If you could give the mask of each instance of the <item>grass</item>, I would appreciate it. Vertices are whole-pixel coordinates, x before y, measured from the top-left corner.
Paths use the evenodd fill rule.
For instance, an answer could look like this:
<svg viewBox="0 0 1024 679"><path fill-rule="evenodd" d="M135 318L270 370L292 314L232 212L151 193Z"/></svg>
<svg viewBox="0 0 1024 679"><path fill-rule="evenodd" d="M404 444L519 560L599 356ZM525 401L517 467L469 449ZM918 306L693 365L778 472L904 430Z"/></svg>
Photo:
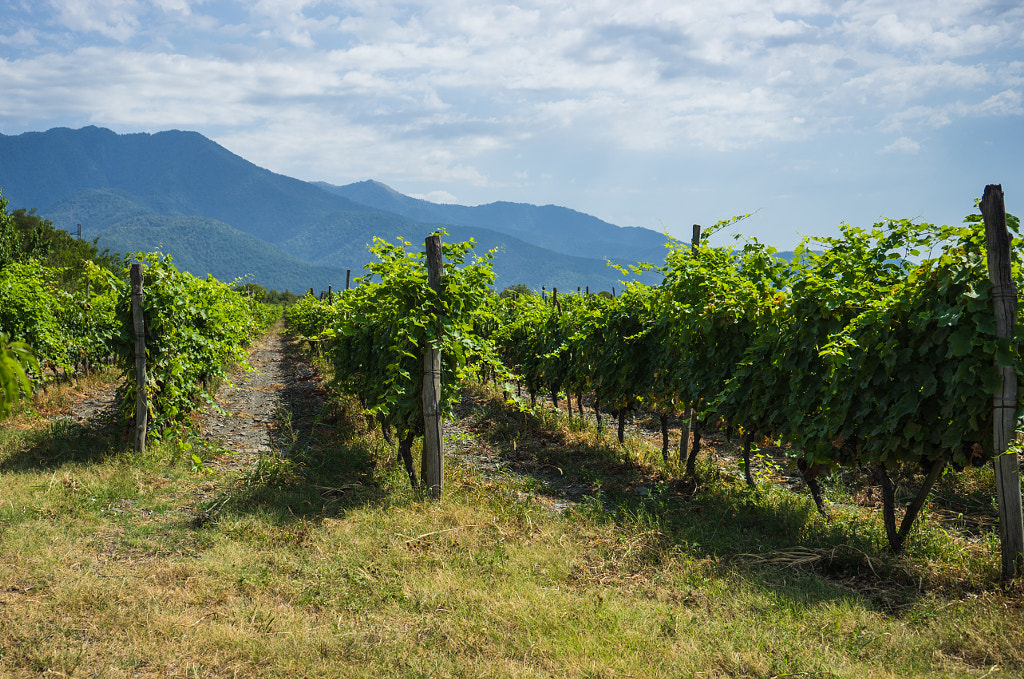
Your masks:
<svg viewBox="0 0 1024 679"><path fill-rule="evenodd" d="M946 522L948 512L984 514L985 471L944 479L904 558L887 556L879 518L847 489L831 488L835 519L825 523L808 498L764 482L754 492L702 455L697 486L680 483L655 448L635 441L626 446L553 412L519 413L478 389L464 423L480 448L512 458L519 473L489 476L467 465L448 464L445 499L432 503L411 490L391 451L349 402L335 405L314 422L312 435L291 437L291 447L263 456L253 469L236 476L199 473L174 440L153 445L142 456L77 425L25 420L0 432L0 674L7 676L614 677L1017 677L1024 671L1020 587L997 582L998 548L984 522ZM564 496L569 483L590 489L562 512L551 511L544 495Z"/></svg>

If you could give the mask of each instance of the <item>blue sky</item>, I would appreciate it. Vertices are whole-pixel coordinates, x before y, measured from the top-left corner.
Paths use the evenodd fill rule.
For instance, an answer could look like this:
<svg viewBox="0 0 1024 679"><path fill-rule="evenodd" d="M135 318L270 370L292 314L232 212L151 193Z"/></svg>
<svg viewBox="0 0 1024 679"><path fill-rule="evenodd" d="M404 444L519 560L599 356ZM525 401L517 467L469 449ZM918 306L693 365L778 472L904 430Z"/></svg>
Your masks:
<svg viewBox="0 0 1024 679"><path fill-rule="evenodd" d="M804 234L828 234L841 221L866 226L883 217L913 217L934 222L959 223L987 183L1002 183L1010 212L1024 215L1024 10L1018 0L781 0L532 2L264 0L0 0L0 134L95 124L123 132L194 129L262 167L302 179L344 184L372 177L408 194L443 202L477 204L500 200L564 205L621 225L646 226L688 239L691 225L758 211L737 229L786 249Z"/></svg>

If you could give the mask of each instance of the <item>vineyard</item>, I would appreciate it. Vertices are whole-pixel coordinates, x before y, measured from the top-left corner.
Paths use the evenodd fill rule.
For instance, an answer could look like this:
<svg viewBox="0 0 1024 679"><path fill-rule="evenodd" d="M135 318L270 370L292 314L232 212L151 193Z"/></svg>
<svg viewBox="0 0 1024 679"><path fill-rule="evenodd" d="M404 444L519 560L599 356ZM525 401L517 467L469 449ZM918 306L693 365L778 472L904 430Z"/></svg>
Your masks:
<svg viewBox="0 0 1024 679"><path fill-rule="evenodd" d="M9 489L1 510L0 669L15 675L182 676L292 675L325 676L1018 676L1023 667L1020 581L1006 578L1008 538L993 513L1004 455L992 399L1016 421L1020 403L998 391L1019 368L1020 322L1007 333L993 310L1006 295L991 274L985 218L973 214L957 227L890 219L866 229L841 224L835 236L805 239L789 261L755 240L712 246L740 217L671 245L660 285L630 284L611 292L494 290L493 253L473 254L473 243L413 243L374 241L365 273L344 290L305 295L284 312L289 335L278 338L280 309L262 304L241 285L196 279L156 252L88 263L74 271L8 255L0 271L0 418L0 475ZM274 406L273 450L242 454L201 424L254 418L253 399L237 411L223 398L255 373L250 352L267 332L285 347L274 374L293 391ZM95 371L115 382L117 411L109 428L76 428L48 416L47 392L62 393ZM1016 290L1021 286L1019 220L1006 214ZM128 444L138 422L148 447ZM263 381L251 397L279 388Z"/></svg>
<svg viewBox="0 0 1024 679"><path fill-rule="evenodd" d="M1016 366L1016 337L998 337L993 314L993 287L986 264L984 222L977 215L958 228L889 220L866 230L842 224L836 237L805 240L790 262L777 258L773 249L753 240L740 248L712 248L700 241L672 246L661 286L628 285L621 295L486 296L486 258L460 269L467 246L449 246L445 293L437 298L426 284L426 270L404 245L379 244L365 283L328 301L307 297L289 311L289 323L330 360L337 389L355 395L388 436L393 423L398 430L400 452L414 487L416 478L409 449L415 435L422 434L420 358L426 346L439 346L444 358L441 407L449 416L460 384L472 371L505 382L505 392L526 390L534 407L539 394L576 401L582 415L584 394L590 399L599 429L603 411L618 416L620 444L625 416L642 408L657 414L662 422L664 463L672 466L666 421L680 412L692 420L693 446L682 440L684 475L693 479L703 434L714 423L742 436L746 479L751 486L750 457L753 446L782 445L805 477L820 511L826 514L818 479L839 468L870 470L883 488L883 511L889 548L899 554L933 484L944 473L987 464L994 454L992 397L1001 383L1000 366ZM924 476L898 526L892 475L917 471ZM1010 215L1009 228L1017 234L1020 222Z"/></svg>
<svg viewBox="0 0 1024 679"><path fill-rule="evenodd" d="M19 396L54 382L69 382L75 376L103 366L118 366L126 377L135 369L136 338L132 325L132 301L128 279L131 262L139 262L144 273L142 311L145 321L145 361L147 370L145 407L157 433L182 423L192 411L209 400L209 389L225 376L227 368L237 364L245 365L247 345L273 322L279 311L250 299L231 286L211 279L204 281L177 269L168 257L155 253L129 255L117 266L109 255L98 258L105 266L87 259L71 267L46 266L34 257L32 248L16 259L11 253L0 258L0 324L1 414L9 411ZM126 423L135 417L137 381L124 380L119 394ZM6 203L0 194L0 211L7 220ZM9 230L5 222L0 234Z"/></svg>

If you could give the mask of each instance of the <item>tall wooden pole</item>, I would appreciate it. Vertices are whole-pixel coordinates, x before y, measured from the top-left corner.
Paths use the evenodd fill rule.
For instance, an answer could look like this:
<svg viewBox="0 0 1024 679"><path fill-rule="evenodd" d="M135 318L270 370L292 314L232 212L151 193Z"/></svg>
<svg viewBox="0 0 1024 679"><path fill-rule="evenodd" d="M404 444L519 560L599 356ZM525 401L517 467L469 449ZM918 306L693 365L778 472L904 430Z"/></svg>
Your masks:
<svg viewBox="0 0 1024 679"><path fill-rule="evenodd" d="M688 403L685 409L681 431L679 450L680 461L688 460L689 456L691 434L696 429L696 415L692 403ZM694 224L691 245L691 253L695 254L700 244L701 226L698 224Z"/></svg>
<svg viewBox="0 0 1024 679"><path fill-rule="evenodd" d="M424 423L424 440L421 464L421 478L424 485L435 499L441 497L443 489L444 467L444 458L440 402L441 394L441 367L440 336L433 345L423 347L422 396ZM430 235L425 240L429 286L440 296L442 289L443 257L440 236ZM436 319L435 326L440 330L440 319ZM441 310L437 308L434 313L439 314Z"/></svg>
<svg viewBox="0 0 1024 679"><path fill-rule="evenodd" d="M146 382L146 365L145 328L143 310L143 266L142 262L132 263L130 271L131 295L131 303L134 331L136 340L135 347L136 381L136 422L134 436L134 450L144 454L148 422L148 402Z"/></svg>
<svg viewBox="0 0 1024 679"><path fill-rule="evenodd" d="M346 278L346 290L350 289L351 269L347 269Z"/></svg>
<svg viewBox="0 0 1024 679"><path fill-rule="evenodd" d="M1014 435L1017 405L1017 382L1015 365L997 366L1002 382L994 397L994 460L999 516L1003 573L1004 577L1012 578L1020 574L1024 555L1024 522L1022 510L1018 455L1005 453ZM989 274L993 287L996 333L999 338L1011 338L1016 320L1016 294L1011 275L1011 241L1007 226L1003 192L1000 185L987 185L981 203L981 209L985 223Z"/></svg>

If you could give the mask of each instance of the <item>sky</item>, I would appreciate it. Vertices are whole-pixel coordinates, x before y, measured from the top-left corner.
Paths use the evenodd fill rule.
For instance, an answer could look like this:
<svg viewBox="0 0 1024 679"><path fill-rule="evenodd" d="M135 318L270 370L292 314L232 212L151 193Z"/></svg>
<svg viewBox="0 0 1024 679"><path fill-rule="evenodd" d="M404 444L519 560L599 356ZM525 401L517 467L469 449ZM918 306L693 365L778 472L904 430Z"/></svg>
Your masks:
<svg viewBox="0 0 1024 679"><path fill-rule="evenodd" d="M260 166L299 179L343 184L374 178L407 195L468 205L500 201L563 205L622 226L646 226L688 241L693 223L708 225L737 214L755 213L731 229L788 250L804 235L830 235L841 221L864 227L884 218L914 218L935 223L960 223L988 183L1002 183L1010 213L1024 214L1024 6L1017 0L716 0L658 0L494 3L459 0L257 0L0 0L0 134L95 125L121 133L195 130Z"/></svg>

